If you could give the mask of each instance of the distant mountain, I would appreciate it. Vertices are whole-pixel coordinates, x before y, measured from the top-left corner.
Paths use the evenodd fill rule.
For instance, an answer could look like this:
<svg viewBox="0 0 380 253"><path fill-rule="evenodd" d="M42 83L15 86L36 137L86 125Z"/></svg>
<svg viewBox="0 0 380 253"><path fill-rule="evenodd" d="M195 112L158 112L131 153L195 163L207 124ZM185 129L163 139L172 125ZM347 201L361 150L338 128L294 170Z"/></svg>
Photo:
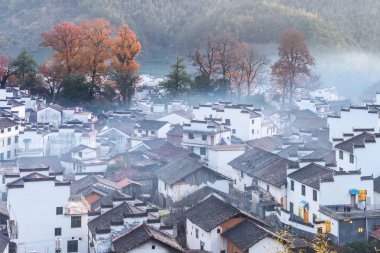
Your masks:
<svg viewBox="0 0 380 253"><path fill-rule="evenodd" d="M239 40L251 43L270 43L277 42L283 28L293 27L305 33L308 40L312 45L327 48L337 49L358 48L368 50L376 49L380 41L380 20L377 13L380 8L380 1L373 0L257 0L83 0L0 0L0 49L7 54L13 56L24 47L30 50L40 60L50 53L38 46L41 40L39 33L48 30L61 21L67 21L78 22L85 18L104 17L117 24L126 23L136 31L143 45L142 61L166 61L168 57L168 52L187 54L191 48L201 41L212 35L218 36L226 34L236 36Z"/></svg>

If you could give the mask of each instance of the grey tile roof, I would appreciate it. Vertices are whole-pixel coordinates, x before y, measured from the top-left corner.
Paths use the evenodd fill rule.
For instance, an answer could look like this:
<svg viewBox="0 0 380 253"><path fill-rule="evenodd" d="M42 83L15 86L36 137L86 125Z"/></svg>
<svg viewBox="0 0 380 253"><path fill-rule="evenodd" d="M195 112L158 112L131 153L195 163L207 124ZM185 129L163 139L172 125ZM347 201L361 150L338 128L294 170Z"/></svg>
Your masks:
<svg viewBox="0 0 380 253"><path fill-rule="evenodd" d="M63 172L63 169L60 160L61 159L57 156L46 156L42 157L23 157L17 158L16 162L20 168L21 169L26 169L45 168L49 168L50 171L55 172Z"/></svg>
<svg viewBox="0 0 380 253"><path fill-rule="evenodd" d="M250 147L256 147L267 151L272 152L276 150L281 149L283 145L283 139L279 136L266 136L268 137L264 137L252 140L247 141L246 144Z"/></svg>
<svg viewBox="0 0 380 253"><path fill-rule="evenodd" d="M190 155L171 161L157 171L157 177L162 180L167 184L172 185L181 180L200 170L203 170L209 174L216 179L227 179L226 177L219 173L207 167L200 163L198 158L194 158Z"/></svg>
<svg viewBox="0 0 380 253"><path fill-rule="evenodd" d="M244 252L248 252L250 247L251 247L270 234L268 232L251 221L247 219L245 219L235 226L223 233L222 236L226 238L230 241L242 251Z"/></svg>
<svg viewBox="0 0 380 253"><path fill-rule="evenodd" d="M70 188L71 194L77 194L89 187L97 183L103 184L104 185L110 188L117 189L118 189L116 182L114 182L108 179L95 175L90 175L73 182L72 181Z"/></svg>
<svg viewBox="0 0 380 253"><path fill-rule="evenodd" d="M182 138L183 132L183 126L181 125L173 125L171 129L171 130L168 131L167 135L174 136L181 136Z"/></svg>
<svg viewBox="0 0 380 253"><path fill-rule="evenodd" d="M368 132L364 132L360 134L337 144L334 146L338 149L349 152L349 153L353 153L354 148L357 147L365 147L365 143L370 142L376 142L376 138L374 134L366 133Z"/></svg>
<svg viewBox="0 0 380 253"><path fill-rule="evenodd" d="M124 223L124 219L125 215L132 214L142 214L145 212L138 208L131 205L125 202L122 202L121 204L116 207L113 208L88 222L88 226L90 230L93 234L105 232L109 232L111 228L111 223L125 224Z"/></svg>
<svg viewBox="0 0 380 253"><path fill-rule="evenodd" d="M195 224L200 227L204 230L208 232L215 228L219 225L232 218L237 216L237 215L241 214L240 210L228 204L224 201L214 196L211 196L194 206L185 213L185 217Z"/></svg>
<svg viewBox="0 0 380 253"><path fill-rule="evenodd" d="M153 159L157 159L161 161L170 161L175 159L179 159L184 156L186 156L190 154L189 150L185 149L181 147L178 147L172 144L166 142L165 144L160 146L161 147L153 148L144 152L148 157L152 157Z"/></svg>
<svg viewBox="0 0 380 253"><path fill-rule="evenodd" d="M17 126L18 124L18 123L8 118L6 118L2 117L1 119L0 117L0 129L2 129L10 127Z"/></svg>
<svg viewBox="0 0 380 253"><path fill-rule="evenodd" d="M297 181L303 184L311 187L318 190L320 189L320 181L323 180L332 180L333 178L333 170L329 168L313 163L310 163L310 164L296 171L289 174L288 176L289 178Z"/></svg>
<svg viewBox="0 0 380 253"><path fill-rule="evenodd" d="M228 203L232 204L232 201L229 201L230 199L229 195L225 193L213 188L208 186L205 186L200 189L190 194L178 201L173 203L173 207L184 208L189 208L195 205L210 196L213 195L217 196L224 200Z"/></svg>
<svg viewBox="0 0 380 253"><path fill-rule="evenodd" d="M32 173L27 175L23 177L19 178L14 181L8 183L7 186L7 187L12 188L20 188L24 187L24 183L27 182L46 181L55 181L55 177L51 177L35 172Z"/></svg>
<svg viewBox="0 0 380 253"><path fill-rule="evenodd" d="M153 227L145 224L142 224L122 235L113 240L112 243L114 247L115 253L123 253L128 252L133 249L141 245L150 240L156 241L170 248L170 252L176 253L177 252L186 252L175 239Z"/></svg>
<svg viewBox="0 0 380 253"><path fill-rule="evenodd" d="M158 130L164 126L165 125L169 123L165 121L149 120L141 120L135 124L135 128L139 129L148 130Z"/></svg>
<svg viewBox="0 0 380 253"><path fill-rule="evenodd" d="M236 158L229 163L234 169L245 172L250 176L279 187L286 183L286 172L288 167L297 167L298 163L283 158L277 155L267 151L254 147L242 155Z"/></svg>
<svg viewBox="0 0 380 253"><path fill-rule="evenodd" d="M167 143L165 139L161 138L154 138L152 139L143 141L143 143L149 147L151 149L156 149Z"/></svg>
<svg viewBox="0 0 380 253"><path fill-rule="evenodd" d="M72 152L76 153L82 150L86 149L90 149L95 150L95 148L92 148L82 144L79 145L71 149L70 152Z"/></svg>
<svg viewBox="0 0 380 253"><path fill-rule="evenodd" d="M10 239L6 236L0 233L0 252L4 252L5 253L5 250L8 245L10 241Z"/></svg>

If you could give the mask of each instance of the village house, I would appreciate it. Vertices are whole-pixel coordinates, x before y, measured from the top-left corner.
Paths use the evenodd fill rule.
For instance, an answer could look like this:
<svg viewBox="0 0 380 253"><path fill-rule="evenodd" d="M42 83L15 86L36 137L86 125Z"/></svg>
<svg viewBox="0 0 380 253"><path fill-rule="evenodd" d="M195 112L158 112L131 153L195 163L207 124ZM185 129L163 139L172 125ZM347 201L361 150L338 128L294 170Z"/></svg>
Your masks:
<svg viewBox="0 0 380 253"><path fill-rule="evenodd" d="M170 123L171 125L175 125L177 124L181 125L190 123L192 116L191 114L183 110L178 110L176 111L170 112L170 113L157 119L158 121L162 121Z"/></svg>
<svg viewBox="0 0 380 253"><path fill-rule="evenodd" d="M357 129L371 129L378 134L379 130L379 114L378 110L368 106L351 106L348 108L344 108L340 110L340 115L328 115L327 119L327 123L329 128L329 140L333 142L333 139L339 139L344 137L344 134L353 133Z"/></svg>
<svg viewBox="0 0 380 253"><path fill-rule="evenodd" d="M63 124L74 120L85 123L91 122L93 117L91 112L84 111L81 107L70 108L66 108L57 104L51 104L37 111L37 123L47 123L55 125Z"/></svg>
<svg viewBox="0 0 380 253"><path fill-rule="evenodd" d="M155 228L155 232L159 230L159 233L165 233L167 239L168 238L173 235L173 227L163 225L158 215L158 210L153 208L149 208L142 202L129 196L120 194L107 201L101 201L100 206L100 212L94 212L90 214L88 225L89 231L89 248L90 252L99 253L106 253L112 250L119 250L123 242L122 238L124 237L125 241L132 238L127 236L127 234L137 227L145 223ZM128 245L127 251L141 245ZM175 240L171 238L171 242L175 242ZM143 252L138 250L137 250L132 252Z"/></svg>
<svg viewBox="0 0 380 253"><path fill-rule="evenodd" d="M166 134L170 129L170 125L169 123L165 121L147 120L142 120L138 122L137 122L134 127L134 137L145 138L151 137L152 138L166 138Z"/></svg>
<svg viewBox="0 0 380 253"><path fill-rule="evenodd" d="M154 227L147 224L142 224L129 231L113 240L112 243L113 252L118 253L130 252L134 253L157 252L170 252L175 253L186 252L178 242L167 234L159 230Z"/></svg>
<svg viewBox="0 0 380 253"><path fill-rule="evenodd" d="M209 146L222 145L220 144L231 145L231 130L223 124L219 122L212 120L192 120L190 124L184 124L183 128L182 147L189 150L194 153L207 158Z"/></svg>
<svg viewBox="0 0 380 253"><path fill-rule="evenodd" d="M70 182L64 182L58 181L53 177L47 176L37 172L34 172L22 177L13 178L13 181L7 184L8 198L8 207L10 218L8 225L8 230L11 242L16 244L18 250L33 251L41 252L59 251L64 253L75 252L87 252L88 248L88 239L87 235L88 205L80 198L74 198L70 197ZM38 227L38 233L35 232Z"/></svg>
<svg viewBox="0 0 380 253"><path fill-rule="evenodd" d="M16 155L16 150L18 149L19 143L19 133L21 129L19 128L21 128L20 124L15 121L11 120L12 119L2 117L1 119L0 117L0 159L1 161L6 160L10 160L15 159Z"/></svg>
<svg viewBox="0 0 380 253"><path fill-rule="evenodd" d="M206 105L199 105L198 107L194 107L193 110L194 119L199 120L203 120L212 118L219 119L228 127L231 129L231 133L244 141L262 137L262 131L263 117L260 113L260 110L254 109L252 105L234 105L226 103L218 103L220 104ZM267 126L265 134L269 135L270 132Z"/></svg>
<svg viewBox="0 0 380 253"><path fill-rule="evenodd" d="M336 155L337 169L341 171L345 171L360 170L364 176L368 176L372 175L376 177L380 176L380 171L377 169L380 165L380 158L376 155L380 149L380 134L376 134L364 132L355 135L353 134L345 140L340 142L335 145Z"/></svg>
<svg viewBox="0 0 380 253"><path fill-rule="evenodd" d="M90 173L105 172L108 164L108 160L98 158L97 154L97 150L82 144L72 149L67 153L61 156L61 162L62 166L65 170L65 174L86 173Z"/></svg>
<svg viewBox="0 0 380 253"><path fill-rule="evenodd" d="M328 115L330 111L328 102L323 99L319 98L300 98L302 99L298 99L295 104L299 107L300 110L309 110L313 112L319 116L319 117L324 118Z"/></svg>
<svg viewBox="0 0 380 253"><path fill-rule="evenodd" d="M260 190L270 194L279 205L286 208L286 189L287 181L286 183L287 169L290 168L294 168L298 167L298 163L283 158L277 155L253 146L250 150L234 159L230 162L223 172L221 170L220 173L232 179L233 183L233 187L242 192L246 192L246 188L250 188L252 186L258 187Z"/></svg>
<svg viewBox="0 0 380 253"><path fill-rule="evenodd" d="M191 208L185 213L186 221L186 240L188 248L194 250L203 250L207 252L224 252L228 253L243 252L257 252L261 253L268 252L277 252L283 249L283 245L277 240L279 238L272 232L270 232L262 222L246 214L215 196L210 196Z"/></svg>
<svg viewBox="0 0 380 253"><path fill-rule="evenodd" d="M160 200L160 204L165 207L170 205L174 202L178 201L195 191L205 186L209 186L226 193L229 193L229 185L230 179L200 163L198 157L192 157L195 155L190 155L171 161L156 172L158 179L158 192Z"/></svg>

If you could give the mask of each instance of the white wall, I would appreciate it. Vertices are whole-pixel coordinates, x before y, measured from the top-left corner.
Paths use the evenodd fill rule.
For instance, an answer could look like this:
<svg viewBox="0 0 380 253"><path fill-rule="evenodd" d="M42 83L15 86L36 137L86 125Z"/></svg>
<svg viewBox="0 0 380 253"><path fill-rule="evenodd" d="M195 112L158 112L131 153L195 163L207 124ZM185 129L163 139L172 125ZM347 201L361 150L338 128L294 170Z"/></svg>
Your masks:
<svg viewBox="0 0 380 253"><path fill-rule="evenodd" d="M251 247L250 247L248 252L251 253L271 253L284 252L285 248L281 243L274 239L268 236L262 239Z"/></svg>
<svg viewBox="0 0 380 253"><path fill-rule="evenodd" d="M143 253L147 252L160 253L172 253L173 251L173 249L166 247L163 246L163 244L158 242L154 240L149 240L141 245L127 252L132 253ZM152 249L152 246L155 246L155 249Z"/></svg>

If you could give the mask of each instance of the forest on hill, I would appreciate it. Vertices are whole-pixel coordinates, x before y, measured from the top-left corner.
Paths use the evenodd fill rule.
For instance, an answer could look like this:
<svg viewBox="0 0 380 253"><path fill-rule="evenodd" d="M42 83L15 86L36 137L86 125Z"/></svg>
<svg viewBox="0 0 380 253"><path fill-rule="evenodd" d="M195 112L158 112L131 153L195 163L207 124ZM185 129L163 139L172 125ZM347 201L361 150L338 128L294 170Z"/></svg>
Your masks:
<svg viewBox="0 0 380 253"><path fill-rule="evenodd" d="M376 50L380 40L380 27L377 12L380 8L380 1L374 0L364 0L360 1L350 0L244 0L160 0L156 1L146 0L0 0L0 5L3 9L0 13L0 49L2 53L14 57L22 48L26 48L36 56L39 62L50 53L39 46L41 39L40 33L49 30L55 25L63 21L78 22L82 19L100 17L107 18L117 25L127 23L137 34L143 46L141 57L142 62L157 61L168 61L173 53L187 54L192 48L206 39L210 35L215 36L230 35L242 41L250 43L277 43L284 28L292 27L304 33L310 45L328 49L351 49Z"/></svg>

